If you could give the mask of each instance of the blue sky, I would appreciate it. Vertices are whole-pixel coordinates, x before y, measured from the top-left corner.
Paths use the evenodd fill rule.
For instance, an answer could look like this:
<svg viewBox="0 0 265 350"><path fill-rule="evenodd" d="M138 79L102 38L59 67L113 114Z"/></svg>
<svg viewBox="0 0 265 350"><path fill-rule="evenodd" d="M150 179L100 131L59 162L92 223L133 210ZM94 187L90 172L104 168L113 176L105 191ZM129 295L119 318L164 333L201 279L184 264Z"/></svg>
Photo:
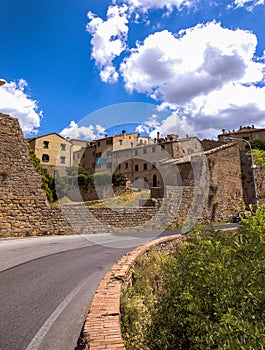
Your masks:
<svg viewBox="0 0 265 350"><path fill-rule="evenodd" d="M265 51L265 0L248 1L244 0L211 1L185 0L127 0L123 1L85 0L9 0L0 4L0 77L8 82L0 88L0 111L17 117L26 136L56 132L66 136L89 139L97 138L104 134L105 129L117 124L139 123L138 131L143 131L153 136L158 129L162 134L171 133L195 134L201 137L215 137L222 129L231 130L247 124L265 127Z"/></svg>

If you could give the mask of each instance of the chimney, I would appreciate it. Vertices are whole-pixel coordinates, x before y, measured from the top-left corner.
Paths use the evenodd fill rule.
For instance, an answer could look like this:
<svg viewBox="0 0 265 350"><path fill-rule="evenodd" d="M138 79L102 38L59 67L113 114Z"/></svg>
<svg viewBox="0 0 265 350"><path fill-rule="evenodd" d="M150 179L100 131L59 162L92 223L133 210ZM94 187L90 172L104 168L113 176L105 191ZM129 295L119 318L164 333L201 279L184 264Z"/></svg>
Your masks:
<svg viewBox="0 0 265 350"><path fill-rule="evenodd" d="M126 134L126 130L122 130L122 135L125 135Z"/></svg>
<svg viewBox="0 0 265 350"><path fill-rule="evenodd" d="M160 132L158 130L157 134L157 138L159 141L160 136Z"/></svg>

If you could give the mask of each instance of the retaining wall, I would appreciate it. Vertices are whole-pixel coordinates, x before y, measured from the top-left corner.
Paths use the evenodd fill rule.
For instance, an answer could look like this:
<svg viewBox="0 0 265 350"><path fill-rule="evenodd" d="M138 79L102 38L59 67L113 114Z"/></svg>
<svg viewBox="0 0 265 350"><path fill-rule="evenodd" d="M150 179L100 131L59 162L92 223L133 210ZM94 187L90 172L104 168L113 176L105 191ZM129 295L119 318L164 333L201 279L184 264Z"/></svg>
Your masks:
<svg viewBox="0 0 265 350"><path fill-rule="evenodd" d="M161 238L138 247L124 256L112 267L99 284L91 304L90 310L86 319L83 330L84 340L84 350L101 350L105 349L114 350L126 350L121 336L120 323L120 296L124 287L131 283L132 270L138 258L142 255L148 253L151 247L158 246L160 250L169 252L176 251L178 243L184 240L186 236L180 235L172 236Z"/></svg>

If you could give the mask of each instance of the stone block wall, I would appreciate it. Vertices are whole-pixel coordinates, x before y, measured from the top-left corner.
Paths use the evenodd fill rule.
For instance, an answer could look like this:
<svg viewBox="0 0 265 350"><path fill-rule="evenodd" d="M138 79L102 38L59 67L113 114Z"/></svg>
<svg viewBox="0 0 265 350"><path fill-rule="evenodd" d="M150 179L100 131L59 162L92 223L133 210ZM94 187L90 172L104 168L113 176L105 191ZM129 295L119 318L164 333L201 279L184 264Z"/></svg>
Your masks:
<svg viewBox="0 0 265 350"><path fill-rule="evenodd" d="M17 236L47 234L69 234L74 232L62 215L58 209L51 209L47 201L46 196L41 187L41 179L30 159L27 145L17 119L11 117L0 113L0 215L0 236Z"/></svg>

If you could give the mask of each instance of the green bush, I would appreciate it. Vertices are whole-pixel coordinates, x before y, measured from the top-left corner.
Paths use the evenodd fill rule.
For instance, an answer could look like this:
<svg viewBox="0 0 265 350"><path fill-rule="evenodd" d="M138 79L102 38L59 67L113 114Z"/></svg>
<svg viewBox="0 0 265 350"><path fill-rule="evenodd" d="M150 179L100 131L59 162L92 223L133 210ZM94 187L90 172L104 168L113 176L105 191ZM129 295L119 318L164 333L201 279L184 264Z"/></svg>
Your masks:
<svg viewBox="0 0 265 350"><path fill-rule="evenodd" d="M220 232L205 232L201 230L194 230L184 243L180 244L178 252L170 258L160 254L160 260L156 257L156 262L160 261L160 267L155 268L159 273L159 283L154 285L154 264L148 257L141 273L136 274L133 286L127 290L122 299L122 332L128 349L142 349L140 344L144 344L144 349L156 350L179 349L209 349L246 350L251 349L260 350L265 348L265 261L264 257L265 239L265 210L263 206L243 221L243 227L235 234ZM147 316L131 317L131 301L135 302L136 298L143 301ZM147 322L147 326L143 328L144 332L138 334L138 345L136 331L133 327L133 318L139 322ZM130 335L130 329L134 329L132 339ZM138 308L134 308L134 314Z"/></svg>
<svg viewBox="0 0 265 350"><path fill-rule="evenodd" d="M118 171L115 171L112 175L112 184L115 186L119 186L124 185L122 186L126 185L126 179L125 175Z"/></svg>
<svg viewBox="0 0 265 350"><path fill-rule="evenodd" d="M94 181L96 185L111 185L112 183L112 175L110 173L106 172L99 172L94 174Z"/></svg>

